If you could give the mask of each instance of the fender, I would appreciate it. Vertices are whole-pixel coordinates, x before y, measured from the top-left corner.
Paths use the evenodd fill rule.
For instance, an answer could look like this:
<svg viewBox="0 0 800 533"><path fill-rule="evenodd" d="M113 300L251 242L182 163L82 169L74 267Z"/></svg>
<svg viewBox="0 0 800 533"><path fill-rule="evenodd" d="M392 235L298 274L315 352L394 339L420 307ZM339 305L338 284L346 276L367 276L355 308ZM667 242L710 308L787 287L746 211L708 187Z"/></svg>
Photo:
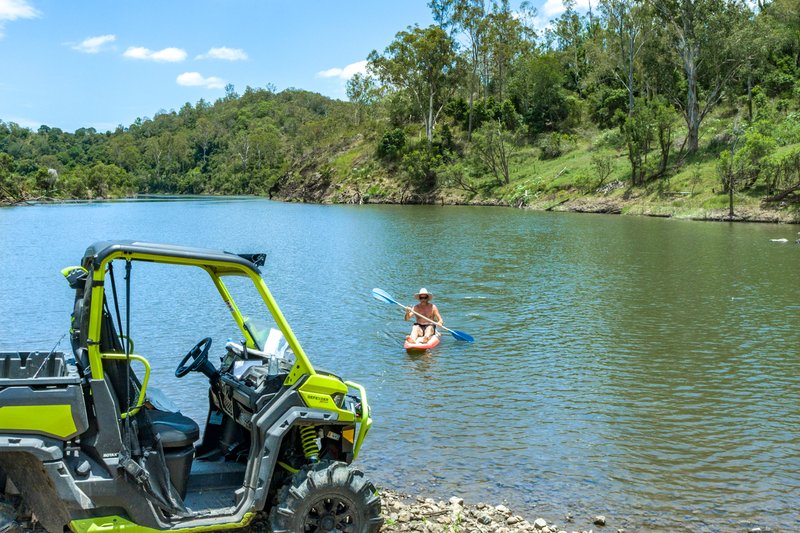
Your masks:
<svg viewBox="0 0 800 533"><path fill-rule="evenodd" d="M47 462L61 460L63 457L63 443L57 440L41 436L21 435L17 436L11 435L2 435L0 438L0 454L7 453L27 453L35 457L42 462Z"/></svg>

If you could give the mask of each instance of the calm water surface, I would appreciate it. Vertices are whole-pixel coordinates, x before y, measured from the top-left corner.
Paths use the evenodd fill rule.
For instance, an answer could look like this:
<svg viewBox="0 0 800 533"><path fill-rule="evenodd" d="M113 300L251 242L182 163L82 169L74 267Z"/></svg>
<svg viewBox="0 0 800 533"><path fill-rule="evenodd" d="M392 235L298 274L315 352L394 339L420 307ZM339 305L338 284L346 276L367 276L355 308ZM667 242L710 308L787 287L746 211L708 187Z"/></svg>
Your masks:
<svg viewBox="0 0 800 533"><path fill-rule="evenodd" d="M497 208L296 205L249 199L220 199L167 202L132 202L0 208L0 350L52 348L68 328L72 295L58 270L78 262L86 246L95 240L124 238L268 253L265 278L313 363L366 385L376 422L358 462L379 485L441 498L460 493L469 501L506 502L530 518L541 516L562 524L565 512L576 516L567 529L589 529L591 515L606 514L610 528L624 527L631 531L740 531L757 526L776 531L800 531L800 246L793 244L800 227L706 223L591 215L545 214ZM202 422L207 404L203 378L193 375L175 383L172 372L182 354L210 332L220 355L231 319L205 274L137 264L132 281L134 289L132 333L138 351L155 363L154 379L189 415ZM407 328L400 309L371 299L370 290L379 286L406 303L421 285L432 291L447 324L476 336L476 344L460 343L448 335L430 356L408 356L401 347ZM789 244L772 243L773 238L789 238Z"/></svg>

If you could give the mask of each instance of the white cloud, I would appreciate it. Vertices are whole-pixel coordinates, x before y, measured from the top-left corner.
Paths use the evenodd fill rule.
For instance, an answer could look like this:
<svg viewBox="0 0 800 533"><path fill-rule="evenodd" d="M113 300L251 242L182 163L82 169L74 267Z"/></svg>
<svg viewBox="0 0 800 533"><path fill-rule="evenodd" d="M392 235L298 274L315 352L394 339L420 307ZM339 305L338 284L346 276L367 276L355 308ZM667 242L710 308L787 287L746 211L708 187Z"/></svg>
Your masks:
<svg viewBox="0 0 800 533"><path fill-rule="evenodd" d="M225 87L225 81L221 78L212 76L208 77L204 77L198 72L186 72L179 75L176 80L179 85L192 87L199 86L205 87L211 89L220 89Z"/></svg>
<svg viewBox="0 0 800 533"><path fill-rule="evenodd" d="M72 49L85 53L92 54L96 54L101 50L103 46L116 40L116 36L112 34L90 37L81 42L76 45L72 46Z"/></svg>
<svg viewBox="0 0 800 533"><path fill-rule="evenodd" d="M561 0L546 0L541 9L544 16L548 18L557 16L566 10ZM590 0L577 0L575 3L575 7L576 11L588 11L590 4Z"/></svg>
<svg viewBox="0 0 800 533"><path fill-rule="evenodd" d="M368 61L364 60L350 64L342 68L336 67L319 72L317 75L323 78L335 78L337 77L343 80L348 80L356 74L365 74Z"/></svg>
<svg viewBox="0 0 800 533"><path fill-rule="evenodd" d="M236 48L220 47L213 47L205 54L198 55L196 59L217 59L231 61L247 60L248 56L244 50Z"/></svg>
<svg viewBox="0 0 800 533"><path fill-rule="evenodd" d="M154 51L144 47L129 47L123 54L124 57L131 59L144 60L148 60L160 62L180 62L186 59L187 55L186 51L182 49L173 47L165 48L158 51Z"/></svg>
<svg viewBox="0 0 800 533"><path fill-rule="evenodd" d="M0 0L0 21L12 21L21 18L36 18L40 13L26 0Z"/></svg>
<svg viewBox="0 0 800 533"><path fill-rule="evenodd" d="M27 19L39 17L40 12L33 7L27 0L0 0L0 38L4 37L4 23L7 21L13 21L19 19Z"/></svg>

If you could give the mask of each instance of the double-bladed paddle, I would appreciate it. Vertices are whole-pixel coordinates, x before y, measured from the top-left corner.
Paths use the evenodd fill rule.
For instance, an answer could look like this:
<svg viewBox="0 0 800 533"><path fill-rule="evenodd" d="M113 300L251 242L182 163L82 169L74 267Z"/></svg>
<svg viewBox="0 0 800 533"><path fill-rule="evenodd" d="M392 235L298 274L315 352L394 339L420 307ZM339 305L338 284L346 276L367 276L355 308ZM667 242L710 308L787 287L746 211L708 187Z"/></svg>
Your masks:
<svg viewBox="0 0 800 533"><path fill-rule="evenodd" d="M376 299L388 303L395 304L406 309L406 306L393 299L390 295L381 289L375 287L372 291L372 296ZM468 334L457 330L450 329L440 324L435 323L437 327L439 327L451 333L456 339L469 342L474 342L474 338ZM410 311L414 314L423 318L430 319L411 309Z"/></svg>

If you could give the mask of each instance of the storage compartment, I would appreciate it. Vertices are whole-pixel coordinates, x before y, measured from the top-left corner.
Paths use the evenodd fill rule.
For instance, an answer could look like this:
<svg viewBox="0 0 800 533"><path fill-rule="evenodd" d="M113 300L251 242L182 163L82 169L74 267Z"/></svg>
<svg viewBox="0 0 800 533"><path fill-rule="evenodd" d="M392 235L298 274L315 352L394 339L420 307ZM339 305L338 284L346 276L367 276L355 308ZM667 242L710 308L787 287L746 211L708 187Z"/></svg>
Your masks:
<svg viewBox="0 0 800 533"><path fill-rule="evenodd" d="M84 432L89 427L81 383L81 379L73 359L62 352L0 352L0 429L3 433L40 434L64 440L68 440Z"/></svg>
<svg viewBox="0 0 800 533"><path fill-rule="evenodd" d="M180 448L166 448L163 450L165 459L170 475L170 481L183 499L186 495L187 484L193 461L195 450L192 445Z"/></svg>

